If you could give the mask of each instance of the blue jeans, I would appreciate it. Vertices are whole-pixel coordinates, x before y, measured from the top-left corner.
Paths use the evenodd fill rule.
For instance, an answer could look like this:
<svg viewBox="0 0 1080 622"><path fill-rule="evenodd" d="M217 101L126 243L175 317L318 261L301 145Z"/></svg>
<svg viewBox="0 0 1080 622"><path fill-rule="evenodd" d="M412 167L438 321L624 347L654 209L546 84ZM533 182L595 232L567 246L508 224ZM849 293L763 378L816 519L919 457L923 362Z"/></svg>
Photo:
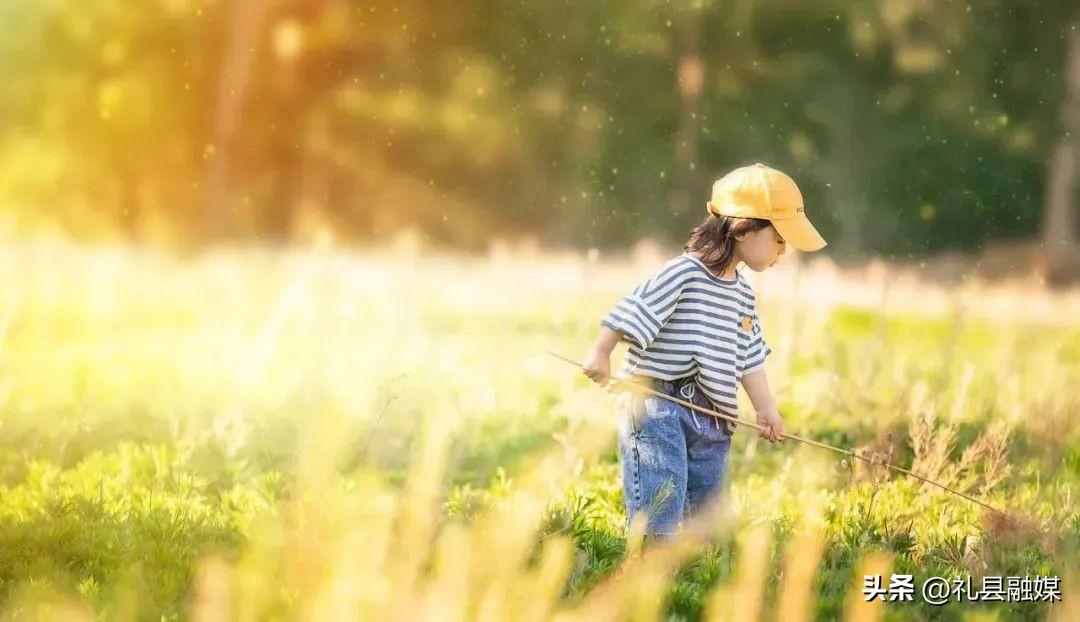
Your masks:
<svg viewBox="0 0 1080 622"><path fill-rule="evenodd" d="M619 453L622 466L624 499L627 515L627 530L635 513L641 511L648 517L646 533L656 537L667 537L677 532L680 522L692 516L716 495L722 494L731 439L723 421L662 398L631 389L619 396ZM693 376L668 381L633 375L630 379L658 391L709 409L714 408L695 382Z"/></svg>

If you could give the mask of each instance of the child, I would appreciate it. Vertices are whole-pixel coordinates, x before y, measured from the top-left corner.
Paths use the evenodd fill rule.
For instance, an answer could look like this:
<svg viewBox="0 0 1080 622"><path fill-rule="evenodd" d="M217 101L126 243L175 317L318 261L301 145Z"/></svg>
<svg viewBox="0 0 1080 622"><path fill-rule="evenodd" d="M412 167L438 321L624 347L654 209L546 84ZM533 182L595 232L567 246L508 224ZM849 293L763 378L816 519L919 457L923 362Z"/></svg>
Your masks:
<svg viewBox="0 0 1080 622"><path fill-rule="evenodd" d="M741 262L758 273L773 265L789 243L801 251L817 251L827 244L805 216L801 193L793 180L784 173L759 163L736 169L715 182L704 221L692 230L683 252L625 296L601 321L600 336L582 364L584 374L603 387L610 377L610 353L619 340L631 344L620 375L652 389L737 418L736 385L740 381L752 400L761 437L773 442L784 440L784 425L767 382L764 363L771 350L760 333L753 290L737 267ZM654 537L669 536L720 489L735 424L643 392L627 393L620 409L619 448L628 526L636 511L647 515L646 533Z"/></svg>

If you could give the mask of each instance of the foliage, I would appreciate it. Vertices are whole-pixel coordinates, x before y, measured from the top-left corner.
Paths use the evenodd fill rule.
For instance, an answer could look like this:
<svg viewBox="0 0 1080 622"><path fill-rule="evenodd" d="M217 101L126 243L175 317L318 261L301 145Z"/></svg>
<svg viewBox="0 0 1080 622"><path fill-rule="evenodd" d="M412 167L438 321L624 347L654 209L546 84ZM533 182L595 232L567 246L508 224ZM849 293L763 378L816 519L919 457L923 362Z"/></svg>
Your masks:
<svg viewBox="0 0 1080 622"><path fill-rule="evenodd" d="M743 430L734 439L728 519L712 524L710 538L683 549L645 548L626 529L610 399L541 349L576 353L592 338L593 320L637 272L625 267L522 260L509 264L327 253L268 262L257 252L186 264L57 246L43 264L30 248L6 254L0 277L15 285L0 293L0 607L11 617L72 610L108 618L367 618L397 616L525 617L715 619L752 606L771 617L790 607L823 620L851 614L846 599L870 552L887 554L894 572L927 576L1059 575L1073 591L1080 550L1076 417L1079 333L1065 303L1054 321L996 316L969 291L967 313L947 316L873 308L807 307L786 294L760 297L764 328L776 351L769 370L790 429L818 440L876 452L891 449L894 461L1024 518L1013 527L981 517L978 506L918 482L848 464L812 446L765 446ZM1043 605L1012 603L933 607L919 600L882 607L889 619L965 619L976 612L1004 619L1040 619L1051 612ZM393 301L377 294L385 281L401 288ZM590 279L566 279L566 267L594 273ZM804 556L812 573L798 580L797 561ZM916 302L932 300L935 289L924 283ZM799 309L802 325L787 321Z"/></svg>
<svg viewBox="0 0 1080 622"><path fill-rule="evenodd" d="M120 236L173 245L201 239L218 220L238 238L303 239L327 229L342 238L378 239L415 225L435 242L482 249L495 236L527 234L564 244L610 247L644 235L676 242L701 218L711 179L740 164L766 160L799 180L810 212L837 254L917 255L940 249L976 249L989 241L1033 235L1044 203L1046 166L1059 135L1068 37L1078 22L1073 1L930 3L908 0L833 2L602 1L586 3L423 2L156 0L53 0L0 6L0 115L10 128L0 141L0 212L20 231L52 224L84 239ZM700 93L691 86L687 66L703 66Z"/></svg>

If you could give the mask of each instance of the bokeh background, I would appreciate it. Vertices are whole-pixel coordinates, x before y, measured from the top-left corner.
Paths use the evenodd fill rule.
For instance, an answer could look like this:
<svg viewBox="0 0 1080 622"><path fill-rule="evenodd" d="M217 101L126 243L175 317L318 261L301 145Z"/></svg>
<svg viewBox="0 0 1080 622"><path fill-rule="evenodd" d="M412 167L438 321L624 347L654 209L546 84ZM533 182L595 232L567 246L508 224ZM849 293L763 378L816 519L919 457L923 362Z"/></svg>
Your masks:
<svg viewBox="0 0 1080 622"><path fill-rule="evenodd" d="M604 249L647 235L675 243L701 215L711 181L737 165L762 160L793 174L835 257L910 257L945 251L978 252L995 243L1050 241L1075 246L1078 120L1077 17L1074 2L772 1L422 2L155 0L47 0L32 3L6 2L0 10L0 120L0 210L6 231L49 229L80 238L126 239L187 248L217 239L295 242L328 230L339 240L372 241L411 228L431 244L485 251L494 237L534 237L542 243Z"/></svg>
<svg viewBox="0 0 1080 622"><path fill-rule="evenodd" d="M0 618L92 620L809 620L1077 620L1080 595L1080 258L1080 9L1069 1L623 1L0 0ZM791 173L829 246L809 256L790 250L773 269L749 277L771 355L768 376L789 431L930 477L1002 510L999 514L930 486L811 447L767 444L743 428L733 437L726 495L671 548L643 546L640 519L627 529L616 437L622 394L602 392L546 349L581 360L615 301L671 258L701 217L714 178L757 160ZM987 577L1057 577L1061 602L867 602L860 595L865 573L982 582ZM753 420L753 407L740 392L740 417Z"/></svg>

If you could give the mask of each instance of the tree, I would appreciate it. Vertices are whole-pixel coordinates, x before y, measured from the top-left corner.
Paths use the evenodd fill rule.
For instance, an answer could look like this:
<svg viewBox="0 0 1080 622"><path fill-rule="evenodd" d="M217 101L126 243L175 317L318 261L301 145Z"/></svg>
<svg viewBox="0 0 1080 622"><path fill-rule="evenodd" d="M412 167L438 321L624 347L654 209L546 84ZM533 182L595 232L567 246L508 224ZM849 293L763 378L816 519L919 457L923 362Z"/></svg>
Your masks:
<svg viewBox="0 0 1080 622"><path fill-rule="evenodd" d="M1042 226L1042 235L1046 251L1050 279L1059 283L1069 282L1080 278L1080 263L1077 256L1078 169L1080 169L1080 33L1075 23L1069 28L1069 40L1064 73L1066 85L1065 95L1061 104L1061 134L1053 152L1048 174L1046 201Z"/></svg>

